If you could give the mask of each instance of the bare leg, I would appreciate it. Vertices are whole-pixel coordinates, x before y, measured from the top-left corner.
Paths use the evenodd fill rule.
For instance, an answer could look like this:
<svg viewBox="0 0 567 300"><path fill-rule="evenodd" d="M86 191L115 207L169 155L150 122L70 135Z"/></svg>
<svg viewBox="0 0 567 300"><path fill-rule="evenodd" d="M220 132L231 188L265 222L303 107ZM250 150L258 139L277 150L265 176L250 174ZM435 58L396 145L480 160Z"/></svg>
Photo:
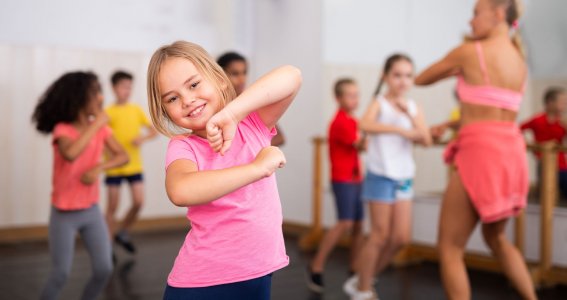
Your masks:
<svg viewBox="0 0 567 300"><path fill-rule="evenodd" d="M108 228L110 238L114 237L114 233L116 225L115 216L119 201L120 185L107 185L108 195L108 204L106 210L106 220Z"/></svg>
<svg viewBox="0 0 567 300"><path fill-rule="evenodd" d="M351 244L349 256L349 261L350 271L356 271L356 261L362 247L364 241L363 237L362 226L362 221L356 221L353 226L351 234Z"/></svg>
<svg viewBox="0 0 567 300"><path fill-rule="evenodd" d="M391 233L388 241L378 260L375 271L375 274L380 274L390 263L399 250L406 246L411 240L412 212L412 202L404 200L405 201L398 201L393 205L393 209L391 221Z"/></svg>
<svg viewBox="0 0 567 300"><path fill-rule="evenodd" d="M311 264L311 270L315 273L319 273L323 272L325 263L329 254L333 250L337 243L344 233L350 231L353 227L353 221L349 220L340 220L334 227L327 231L319 247L318 251Z"/></svg>
<svg viewBox="0 0 567 300"><path fill-rule="evenodd" d="M453 300L467 300L471 298L470 286L465 264L463 259L464 255L464 248L478 221L478 216L471 203L462 184L458 172L453 172L450 179L442 204L439 226L438 246L440 258L441 275L448 299Z"/></svg>
<svg viewBox="0 0 567 300"><path fill-rule="evenodd" d="M486 242L501 265L505 274L522 297L523 299L532 300L537 298L531 278L523 258L518 250L507 239L504 232L507 220L497 222L488 224L483 224L482 231L484 238Z"/></svg>
<svg viewBox="0 0 567 300"><path fill-rule="evenodd" d="M376 201L370 202L369 203L371 222L371 231L367 239L361 249L360 254L357 260L357 268L356 268L359 278L359 282L358 291L370 291L373 280L375 266L386 242L389 238L392 210L394 205Z"/></svg>
<svg viewBox="0 0 567 300"><path fill-rule="evenodd" d="M143 205L144 199L144 186L142 181L138 181L131 184L130 187L132 198L132 204L129 210L121 224L120 230L128 230L131 226L137 219L140 211Z"/></svg>

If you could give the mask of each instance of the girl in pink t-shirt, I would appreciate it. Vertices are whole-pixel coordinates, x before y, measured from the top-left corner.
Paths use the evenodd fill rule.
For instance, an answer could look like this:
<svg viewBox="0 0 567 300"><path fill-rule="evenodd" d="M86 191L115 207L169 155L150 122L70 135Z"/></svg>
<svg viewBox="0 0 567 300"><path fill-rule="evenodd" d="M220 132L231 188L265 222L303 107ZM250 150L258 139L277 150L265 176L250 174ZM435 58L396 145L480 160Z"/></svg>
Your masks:
<svg viewBox="0 0 567 300"><path fill-rule="evenodd" d="M52 133L52 145L54 156L51 200L52 204L49 223L49 246L52 259L52 268L40 299L56 299L70 272L73 257L75 237L79 233L91 257L93 274L83 291L81 299L95 299L99 296L112 272L111 247L106 225L98 206L98 175L105 170L125 164L128 160L126 153L113 137L110 130L106 125L108 118L102 109L103 100L99 82L93 73L75 72L65 74L52 84L41 98L32 116L38 131L45 134ZM102 152L106 148L110 156L105 162L101 162Z"/></svg>
<svg viewBox="0 0 567 300"><path fill-rule="evenodd" d="M173 205L188 207L187 216L192 226L180 250L168 279L164 299L270 299L271 273L288 265L282 233L282 212L274 172L285 164L285 157L278 148L270 146L270 140L276 133L274 126L293 100L301 84L301 74L297 68L289 66L277 68L264 76L237 97L228 77L202 47L185 41L180 41L159 48L153 55L148 68L148 92L150 115L157 130L171 138L166 155L166 191Z"/></svg>

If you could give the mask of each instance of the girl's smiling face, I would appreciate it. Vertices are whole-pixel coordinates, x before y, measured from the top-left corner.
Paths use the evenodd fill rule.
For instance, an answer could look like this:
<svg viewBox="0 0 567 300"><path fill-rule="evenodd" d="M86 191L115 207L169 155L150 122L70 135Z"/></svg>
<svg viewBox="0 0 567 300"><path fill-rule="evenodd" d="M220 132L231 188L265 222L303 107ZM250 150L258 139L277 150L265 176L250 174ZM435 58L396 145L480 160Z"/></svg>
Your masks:
<svg viewBox="0 0 567 300"><path fill-rule="evenodd" d="M162 104L168 116L174 124L183 128L190 129L199 136L206 137L205 126L209 119L217 112L221 109L221 98L214 85L209 82L198 70L192 62L186 59L174 57L166 60L162 65L158 77L158 82Z"/></svg>

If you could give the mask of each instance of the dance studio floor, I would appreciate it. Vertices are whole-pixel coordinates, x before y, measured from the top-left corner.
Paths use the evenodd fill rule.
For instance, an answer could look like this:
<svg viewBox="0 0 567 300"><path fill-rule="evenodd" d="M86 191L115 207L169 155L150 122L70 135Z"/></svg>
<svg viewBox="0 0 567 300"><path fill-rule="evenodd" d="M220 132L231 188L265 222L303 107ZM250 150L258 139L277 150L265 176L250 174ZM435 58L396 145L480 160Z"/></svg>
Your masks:
<svg viewBox="0 0 567 300"><path fill-rule="evenodd" d="M118 261L114 275L102 299L109 300L150 300L161 299L166 278L174 258L183 240L185 233L178 231L164 233L150 233L135 235L139 252L134 258L117 249ZM15 245L0 245L0 299L5 300L36 299L49 270L49 260L46 243L27 243ZM346 278L347 252L342 249L336 250L329 262L325 275L327 290L322 296L310 293L306 288L304 282L304 270L307 257L299 251L294 238L288 238L286 242L291 261L291 265L275 274L273 278L272 299L283 300L348 299L341 291L341 285ZM432 299L444 299L443 293L436 264L425 263L410 267L389 269L381 277L377 286L381 299L389 300ZM473 299L490 300L519 299L511 290L504 278L497 274L474 271L470 273L473 287ZM79 246L75 257L71 276L63 291L61 299L78 299L82 288L91 272L88 257L84 249ZM540 299L567 299L567 286L539 291Z"/></svg>

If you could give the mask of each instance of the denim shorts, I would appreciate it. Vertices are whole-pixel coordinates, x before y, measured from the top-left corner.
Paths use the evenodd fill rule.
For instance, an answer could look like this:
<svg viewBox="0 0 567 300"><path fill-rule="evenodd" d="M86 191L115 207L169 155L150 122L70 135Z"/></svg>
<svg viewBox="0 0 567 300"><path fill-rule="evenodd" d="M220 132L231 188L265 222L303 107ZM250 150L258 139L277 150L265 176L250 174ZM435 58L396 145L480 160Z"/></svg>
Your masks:
<svg viewBox="0 0 567 300"><path fill-rule="evenodd" d="M363 183L362 198L366 201L375 201L389 203L393 203L402 200L412 200L414 195L413 186L413 179L407 179L397 180L368 172L367 173Z"/></svg>
<svg viewBox="0 0 567 300"><path fill-rule="evenodd" d="M363 204L361 198L361 183L342 182L332 181L332 187L334 195L337 212L337 216L339 220L346 220L361 221L363 218Z"/></svg>

